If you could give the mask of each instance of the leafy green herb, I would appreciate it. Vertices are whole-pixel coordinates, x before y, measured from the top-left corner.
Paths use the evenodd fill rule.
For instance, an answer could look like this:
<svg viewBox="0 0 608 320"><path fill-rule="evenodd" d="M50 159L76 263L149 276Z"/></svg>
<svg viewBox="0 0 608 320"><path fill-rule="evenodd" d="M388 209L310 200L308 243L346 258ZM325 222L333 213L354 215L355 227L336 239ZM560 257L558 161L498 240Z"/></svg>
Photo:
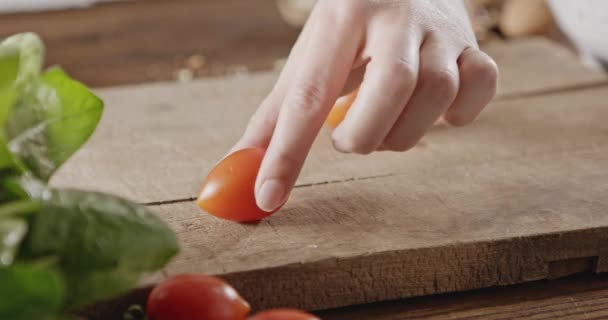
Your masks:
<svg viewBox="0 0 608 320"><path fill-rule="evenodd" d="M18 50L19 54L19 63L16 68L13 66L7 66L12 70L16 69L18 72L15 84L20 89L36 84L42 69L44 57L44 46L41 40L36 34L30 33L23 33L9 37L0 43L0 47L4 50Z"/></svg>
<svg viewBox="0 0 608 320"><path fill-rule="evenodd" d="M128 270L124 268L118 267L101 271L77 272L71 272L66 275L66 283L69 289L70 295L66 301L67 308L75 308L83 306L96 301L106 300L111 297L118 295L127 291L136 284L141 273Z"/></svg>
<svg viewBox="0 0 608 320"><path fill-rule="evenodd" d="M6 170L7 168L11 168L15 166L13 155L12 155L7 147L6 141L2 135L0 135L0 172Z"/></svg>
<svg viewBox="0 0 608 320"><path fill-rule="evenodd" d="M46 181L90 136L94 131L100 119L104 104L81 84L69 78L62 70L55 68L43 74L37 84L25 87L23 94L17 100L13 116L8 120L7 127L10 150L16 155L29 167L37 177Z"/></svg>
<svg viewBox="0 0 608 320"><path fill-rule="evenodd" d="M23 320L34 320L32 319L49 320L54 319L61 309L65 292L63 284L59 275L51 270L33 265L15 265L5 268L0 268L0 298L0 319Z"/></svg>
<svg viewBox="0 0 608 320"><path fill-rule="evenodd" d="M8 266L14 262L17 250L27 231L27 224L23 219L5 218L0 221L0 268Z"/></svg>
<svg viewBox="0 0 608 320"><path fill-rule="evenodd" d="M72 79L58 67L42 72L44 46L35 34L21 34L0 42L0 298L0 319L24 320L35 319L51 320L66 319L68 310L124 293L135 285L142 273L155 271L163 267L178 251L178 243L172 231L147 208L116 196L94 192L49 188L46 183L57 169L85 143L94 131L102 115L104 103L82 84Z"/></svg>
<svg viewBox="0 0 608 320"><path fill-rule="evenodd" d="M0 47L0 70L2 70L2 73L0 73L0 88L4 88L11 87L15 81L19 73L20 59L20 53L19 49L13 46L6 46ZM0 123L3 123L1 116L0 118Z"/></svg>
<svg viewBox="0 0 608 320"><path fill-rule="evenodd" d="M30 223L31 231L22 253L29 258L52 256L58 257L58 263L65 272L70 292L75 292L68 303L73 306L78 306L98 300L108 298L133 286L142 272L152 271L163 267L178 251L178 244L172 231L145 207L111 195L73 190L52 190L40 193L44 214L33 216Z"/></svg>
<svg viewBox="0 0 608 320"><path fill-rule="evenodd" d="M45 256L50 254L59 256L63 267L69 270L97 270L120 266L135 271L151 271L163 267L172 256L177 253L178 247L174 234L164 223L150 212L147 208L117 197L106 194L73 190L52 190L47 198L37 199L41 202L45 214L32 217L30 224L31 231L26 251L32 256Z"/></svg>
<svg viewBox="0 0 608 320"><path fill-rule="evenodd" d="M14 160L12 155L8 150L6 134L4 128L7 119L12 109L12 106L16 98L16 90L13 85L17 78L20 58L19 51L12 47L0 47L0 77L0 170L12 167L14 164Z"/></svg>

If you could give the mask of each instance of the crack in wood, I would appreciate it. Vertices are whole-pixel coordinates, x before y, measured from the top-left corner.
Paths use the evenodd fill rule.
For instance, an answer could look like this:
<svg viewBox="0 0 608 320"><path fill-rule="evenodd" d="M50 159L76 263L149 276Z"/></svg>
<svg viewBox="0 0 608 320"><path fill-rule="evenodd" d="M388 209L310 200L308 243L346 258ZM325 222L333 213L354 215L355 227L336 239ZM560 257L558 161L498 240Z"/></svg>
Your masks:
<svg viewBox="0 0 608 320"><path fill-rule="evenodd" d="M394 176L396 174L390 173L386 174L360 177L345 179L327 181L296 185L294 189L304 188L316 186L343 183L355 181L361 181ZM182 198L170 200L163 200L157 201L140 203L143 205L150 206L157 206L195 201L198 197L190 197L186 198Z"/></svg>
<svg viewBox="0 0 608 320"><path fill-rule="evenodd" d="M336 184L358 181L363 181L405 175L408 173L388 173L386 174L376 175L343 179L333 180L296 185L293 189L302 189L316 186ZM575 148L568 148L560 150L553 150L550 152L542 152L531 154L528 156L537 155L542 156L552 154L559 155L559 154L584 152L598 148L597 144L591 146L587 146ZM197 197L188 197L186 198L181 198L170 200L163 200L148 202L139 203L146 206L158 206L196 201ZM507 157L493 160L492 163L498 163L515 160L521 158L518 156L516 157ZM476 165L476 163L471 164L472 165ZM483 161L479 162L483 164Z"/></svg>
<svg viewBox="0 0 608 320"><path fill-rule="evenodd" d="M194 197L187 197L189 198L184 198L169 200L164 200L149 202L141 203L142 205L151 206L159 206L163 205L172 204L195 201L198 198Z"/></svg>
<svg viewBox="0 0 608 320"><path fill-rule="evenodd" d="M345 179L332 180L328 181L319 182L304 184L296 185L293 189L305 188L322 185L336 184L349 182L356 181L361 181L382 178L395 176L397 174L391 173L386 174L377 175L361 177L356 177Z"/></svg>

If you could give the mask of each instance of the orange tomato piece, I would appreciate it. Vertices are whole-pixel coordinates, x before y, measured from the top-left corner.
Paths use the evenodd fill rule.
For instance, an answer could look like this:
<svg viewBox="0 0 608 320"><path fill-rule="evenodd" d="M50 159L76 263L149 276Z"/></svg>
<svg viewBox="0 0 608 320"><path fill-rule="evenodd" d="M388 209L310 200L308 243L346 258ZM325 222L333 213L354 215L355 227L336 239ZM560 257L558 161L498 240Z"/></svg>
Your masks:
<svg viewBox="0 0 608 320"><path fill-rule="evenodd" d="M358 88L348 95L341 97L337 100L335 104L332 108L326 120L325 124L334 130L344 119L348 111L354 102L358 92Z"/></svg>
<svg viewBox="0 0 608 320"><path fill-rule="evenodd" d="M238 222L251 222L258 221L270 215L280 209L279 208L273 212L267 212L262 210L257 206L255 198L255 183L260 166L266 150L259 148L249 148L234 152L217 164L208 175L203 184L197 203L201 209L217 217Z"/></svg>

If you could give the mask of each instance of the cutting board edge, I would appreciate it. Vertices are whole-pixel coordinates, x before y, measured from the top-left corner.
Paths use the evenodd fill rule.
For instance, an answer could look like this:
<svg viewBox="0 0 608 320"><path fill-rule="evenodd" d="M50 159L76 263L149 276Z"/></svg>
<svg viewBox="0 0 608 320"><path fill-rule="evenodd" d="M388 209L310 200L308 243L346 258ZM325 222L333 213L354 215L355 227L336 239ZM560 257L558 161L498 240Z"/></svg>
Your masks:
<svg viewBox="0 0 608 320"><path fill-rule="evenodd" d="M325 259L305 264L290 264L262 270L254 270L216 275L227 280L250 302L254 310L282 307L291 307L315 311L384 301L518 284L535 281L560 278L582 272L603 273L608 271L608 226L532 236L462 243L423 248L382 252L357 257ZM154 283L147 283L118 298L91 306L80 313L92 320L101 319L110 315L118 317L132 304L145 305L145 300ZM588 260L592 269L574 269L567 273L553 274L549 266L563 262L575 261ZM359 279L357 287L339 287L339 283L324 274L320 274L318 270L329 270L329 272ZM279 294L273 296L272 292L284 292L293 289L294 295ZM375 290L373 285L385 285L386 290ZM380 266L375 261L379 258L386 259ZM290 278L288 282L275 280Z"/></svg>
<svg viewBox="0 0 608 320"><path fill-rule="evenodd" d="M461 243L433 247L381 252L368 255L326 259L311 263L286 265L263 270L256 270L218 275L232 283L252 305L255 310L279 307L295 307L307 310L320 310L399 299L517 284L533 281L558 278L581 272L607 273L606 262L608 255L608 226L524 237ZM574 270L568 274L554 275L549 267L574 259L588 259L593 262L590 270ZM344 276L358 279L353 287L351 281L337 281L331 276L318 274L319 269ZM272 292L286 292L292 289L300 294L272 296ZM291 288L285 289L286 281L275 280L291 278ZM346 284L351 282L351 287L339 287L340 283ZM379 259L383 259L382 265L375 263ZM383 290L378 290L377 285L384 286Z"/></svg>

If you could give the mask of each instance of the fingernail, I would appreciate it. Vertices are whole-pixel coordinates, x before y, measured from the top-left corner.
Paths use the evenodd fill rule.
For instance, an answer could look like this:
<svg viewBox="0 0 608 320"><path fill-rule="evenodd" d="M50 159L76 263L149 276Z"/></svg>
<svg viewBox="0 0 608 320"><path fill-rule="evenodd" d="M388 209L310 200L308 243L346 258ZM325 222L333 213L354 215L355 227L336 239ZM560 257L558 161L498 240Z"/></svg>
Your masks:
<svg viewBox="0 0 608 320"><path fill-rule="evenodd" d="M256 197L256 201L259 208L267 212L271 212L273 211L283 204L286 192L286 188L284 184L279 181L275 179L269 179L264 182L258 191Z"/></svg>

